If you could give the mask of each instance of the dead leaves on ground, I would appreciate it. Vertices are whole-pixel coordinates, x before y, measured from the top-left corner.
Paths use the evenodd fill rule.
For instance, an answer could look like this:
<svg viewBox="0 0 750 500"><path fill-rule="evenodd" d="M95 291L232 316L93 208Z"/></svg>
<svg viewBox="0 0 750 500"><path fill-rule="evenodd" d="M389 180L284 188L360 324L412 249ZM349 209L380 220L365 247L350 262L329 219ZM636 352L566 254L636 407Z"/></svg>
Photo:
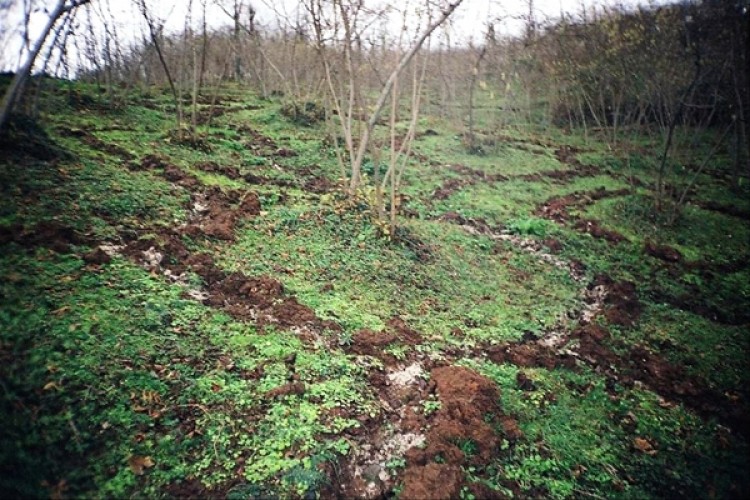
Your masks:
<svg viewBox="0 0 750 500"><path fill-rule="evenodd" d="M128 465L131 470L136 476L140 476L144 474L146 470L152 468L155 464L153 460L150 456L142 456L134 455L128 458Z"/></svg>

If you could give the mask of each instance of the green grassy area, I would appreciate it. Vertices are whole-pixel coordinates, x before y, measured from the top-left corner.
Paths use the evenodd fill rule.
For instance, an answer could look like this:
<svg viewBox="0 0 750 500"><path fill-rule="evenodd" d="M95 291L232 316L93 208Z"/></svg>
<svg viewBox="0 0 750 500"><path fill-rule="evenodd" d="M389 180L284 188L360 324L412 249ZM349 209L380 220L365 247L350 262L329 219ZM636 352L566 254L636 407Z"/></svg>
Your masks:
<svg viewBox="0 0 750 500"><path fill-rule="evenodd" d="M172 497L211 495L238 498L331 496L358 449L381 433L406 433L399 427L409 396L388 394L372 381L417 362L425 368L416 404L426 415L418 432L426 433L440 407L440 394L429 394L429 366L461 365L484 375L500 390L496 410L516 421L522 434L513 438L486 414L500 440L490 461L461 465L467 487L478 484L504 496L570 498L737 497L748 491L746 437L725 415L748 408L747 311L750 306L747 218L706 206L709 201L747 211L746 193L733 191L722 174L730 167L723 157L698 181L690 202L671 226L653 210L651 189L658 148L628 158L591 140L575 159L601 169L594 175L553 178L543 174L577 168L554 157L555 148L585 144L580 134L551 130L544 136L514 129L481 132L494 140L481 155L467 153L454 124L429 116L421 124L437 133L419 137L403 182L407 208L394 239L383 236L364 197L353 204L335 183L340 170L322 124L300 126L281 113L281 99L263 100L234 86L222 90L224 112L200 131L203 149L175 141L169 97L156 89L132 95L116 109L92 86L51 81L42 108L52 110L34 125L16 126L0 157L0 390L0 492L15 496ZM191 270L177 280L163 272L167 264L145 267L139 254L118 253L101 263L88 257L99 244L153 241L196 220L195 196L214 188L224 195L258 193L260 214L237 221L233 239L216 240L196 233L179 233L191 256L209 254L220 271L270 280L284 290L272 306L294 299L331 327L294 326L233 314L229 306L198 300L190 292L210 290L210 283ZM575 336L587 286L602 278L633 283L638 307L628 324L609 323L603 314L593 321L609 332L599 345L618 358L597 366L582 355L565 364L525 366L510 356L493 362L493 348L535 345L533 340L561 329L568 337L560 350L576 351L583 341ZM705 394L660 393L647 374L635 373L628 356L637 349L647 350L706 386ZM356 351L358 333L390 329L398 317L422 339L376 346L391 358ZM546 220L539 209L550 199L571 195L585 197L602 189L622 194L571 206L568 221ZM198 180L195 188L166 180L163 170L139 167L145 155L156 155ZM625 237L613 243L575 228L579 216ZM667 262L644 252L647 240L679 251L683 260ZM473 233L444 215L454 212L465 219L482 220L497 230ZM389 492L400 491L404 450L391 460ZM459 185L441 200L432 194L451 179ZM694 401L707 393L719 407L712 412ZM237 176L201 168L207 161L238 172ZM459 442L467 457L476 457L476 442ZM686 178L676 171L667 181L683 186ZM573 278L567 263L580 268L581 282ZM632 175L646 183L631 190ZM43 227L57 228L55 234L39 234ZM314 180L328 189L308 189Z"/></svg>

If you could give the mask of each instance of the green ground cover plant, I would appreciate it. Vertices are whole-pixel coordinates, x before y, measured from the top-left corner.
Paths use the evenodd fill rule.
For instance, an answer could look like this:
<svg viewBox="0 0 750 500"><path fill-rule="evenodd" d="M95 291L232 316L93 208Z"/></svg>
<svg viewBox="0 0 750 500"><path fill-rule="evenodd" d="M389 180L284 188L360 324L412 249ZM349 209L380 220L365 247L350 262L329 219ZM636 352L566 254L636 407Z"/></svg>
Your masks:
<svg viewBox="0 0 750 500"><path fill-rule="evenodd" d="M373 205L364 194L354 204L338 180L339 167L322 122L289 118L283 97L264 99L231 84L221 91L231 111L214 118L200 149L170 139L169 98L154 90L129 94L121 106L111 109L91 85L54 81L43 96L54 109L33 127L18 127L0 158L0 391L0 491L15 496L301 498L351 496L375 487L380 494L409 495L416 468L442 467L459 478L462 498L593 498L734 497L747 492L747 440L742 426L747 407L748 233L745 198L712 173L699 181L693 197L672 225L653 215L651 186L655 153L643 152L628 163L576 130L527 133L514 129L482 132L495 141L480 155L467 154L453 124L432 116L419 125L436 133L419 137L405 176L398 230L389 236L374 222ZM456 421L456 407L471 425Z"/></svg>

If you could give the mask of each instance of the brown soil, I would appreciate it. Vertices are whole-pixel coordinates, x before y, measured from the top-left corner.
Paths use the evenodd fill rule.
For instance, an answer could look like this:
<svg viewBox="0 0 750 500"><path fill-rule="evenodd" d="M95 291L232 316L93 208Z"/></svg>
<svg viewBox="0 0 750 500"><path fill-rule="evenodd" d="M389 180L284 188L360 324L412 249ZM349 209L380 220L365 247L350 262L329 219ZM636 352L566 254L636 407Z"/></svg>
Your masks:
<svg viewBox="0 0 750 500"><path fill-rule="evenodd" d="M552 238L547 238L542 241L543 245L548 249L550 253L555 254L559 254L563 249L563 244L558 239Z"/></svg>
<svg viewBox="0 0 750 500"><path fill-rule="evenodd" d="M509 180L509 177L499 174L489 174L481 170L476 169L463 165L460 164L449 167L455 172L465 177L478 181L497 182Z"/></svg>
<svg viewBox="0 0 750 500"><path fill-rule="evenodd" d="M274 156L285 158L293 157L298 156L296 152L290 149L286 148L279 148L274 152Z"/></svg>
<svg viewBox="0 0 750 500"><path fill-rule="evenodd" d="M407 468L404 474L404 488L399 497L407 500L422 500L426 499L447 500L459 498L464 476L463 471L457 465L430 463L423 466L414 466Z"/></svg>
<svg viewBox="0 0 750 500"><path fill-rule="evenodd" d="M547 219L553 220L558 223L562 224L571 218L571 217L567 209L572 206L576 206L579 200L579 196L573 194L564 196L551 198L547 201L536 210L536 214Z"/></svg>
<svg viewBox="0 0 750 500"><path fill-rule="evenodd" d="M551 179L561 184L564 184L576 178L583 177L592 177L601 174L601 169L593 166L586 166L578 163L575 169L565 170L548 170L539 172L532 174L526 174L516 177L528 181L539 181L545 179Z"/></svg>
<svg viewBox="0 0 750 500"><path fill-rule="evenodd" d="M212 257L204 253L191 253L182 240L182 236L207 237L230 241L234 239L235 226L241 219L258 215L261 209L259 198L254 192L234 190L224 191L217 187L202 187L202 191L194 191L191 206L201 206L200 210L185 227L175 230L160 228L156 229L156 238L141 239L131 238L122 253L156 271L169 271L172 276L178 276L190 269L203 279L207 297L204 301L207 305L223 309L237 319L256 322L260 326L273 323L285 327L310 327L316 329L341 329L336 323L320 320L310 308L299 303L295 298L286 295L280 282L267 276L248 277L239 272L227 274L217 267ZM165 177L181 184L190 177L163 158L148 155L142 159L140 167L146 169L163 168ZM158 262L146 262L148 254L152 256L159 254ZM201 185L197 179L193 178L196 185ZM193 180L187 185L193 188Z"/></svg>
<svg viewBox="0 0 750 500"><path fill-rule="evenodd" d="M352 345L348 348L353 354L366 355L382 358L387 357L389 362L393 361L392 357L383 352L386 347L397 340L396 334L384 331L375 331L367 329L363 329L354 334L352 341Z"/></svg>
<svg viewBox="0 0 750 500"><path fill-rule="evenodd" d="M445 181L444 180L443 184L432 193L432 198L436 200L444 200L450 197L454 193L458 191L465 186L471 184L466 181L461 179L449 179Z"/></svg>
<svg viewBox="0 0 750 500"><path fill-rule="evenodd" d="M677 250L671 246L658 244L648 239L647 239L644 246L644 251L649 255L664 261L672 263L681 262L683 258L682 254Z"/></svg>
<svg viewBox="0 0 750 500"><path fill-rule="evenodd" d="M192 270L205 279L208 298L204 301L207 305L223 309L235 318L246 321L254 321L261 326L274 323L284 327L309 327L322 329L335 327L333 323L320 321L311 309L297 302L296 298L287 296L281 283L269 276L249 277L237 272L226 275L216 267L207 255L200 254L189 258Z"/></svg>
<svg viewBox="0 0 750 500"><path fill-rule="evenodd" d="M630 349L628 354L618 356L602 342L611 338L609 332L601 326L587 325L573 332L573 337L578 338L580 343L578 351L580 358L608 376L610 380L616 381L627 387L632 386L638 380L663 397L668 405L674 400L692 408L705 417L716 417L735 432L745 435L750 426L750 421L747 402L739 398L717 392L711 388L704 380L688 375L682 367L669 362L659 355L642 346L636 346Z"/></svg>
<svg viewBox="0 0 750 500"><path fill-rule="evenodd" d="M178 482L172 483L165 488L165 493L172 498L225 498L226 494L230 488L225 485L220 491L207 489L199 479L195 478L191 478Z"/></svg>
<svg viewBox="0 0 750 500"><path fill-rule="evenodd" d="M517 438L519 430L512 420L502 415L499 406L499 394L493 382L471 370L463 367L448 366L435 368L430 373L441 403L427 436L425 449L412 448L407 454L407 468L404 473L404 487L400 497L408 499L435 498L455 498L463 483L464 477L461 466L482 466L494 458L498 451L499 438L491 424L496 424L509 431L508 437Z"/></svg>
<svg viewBox="0 0 750 500"><path fill-rule="evenodd" d="M406 344L413 345L417 345L422 343L423 339L420 333L412 329L399 317L395 316L387 322L387 328L395 335L397 339Z"/></svg>
<svg viewBox="0 0 750 500"><path fill-rule="evenodd" d="M128 167L132 170L144 170L165 169L168 164L168 160L162 156L156 155L146 155L141 159L140 163L131 162Z"/></svg>
<svg viewBox="0 0 750 500"><path fill-rule="evenodd" d="M202 110L197 114L196 120L198 125L205 125L211 121L215 118L223 116L229 110L226 108L216 103L210 108Z"/></svg>
<svg viewBox="0 0 750 500"><path fill-rule="evenodd" d="M638 320L642 312L642 306L639 300L635 284L628 281L613 282L608 276L600 275L594 281L592 286L605 285L608 290L607 296L604 300L604 316L610 324L629 327L634 325Z"/></svg>
<svg viewBox="0 0 750 500"><path fill-rule="evenodd" d="M193 189L201 185L200 181L194 176L183 171L178 167L174 165L169 164L164 167L164 169L162 173L163 177L169 181L188 189Z"/></svg>
<svg viewBox="0 0 750 500"><path fill-rule="evenodd" d="M240 173L238 167L224 166L218 164L218 163L211 161L206 162L202 162L195 164L195 167L205 172L220 174L225 176L231 179L236 179L240 178Z"/></svg>
<svg viewBox="0 0 750 500"><path fill-rule="evenodd" d="M472 227L481 233L490 233L502 231L502 227L493 227L485 220L481 218L466 218L455 212L450 211L440 216L438 220L459 225L464 225Z"/></svg>
<svg viewBox="0 0 750 500"><path fill-rule="evenodd" d="M103 265L108 263L111 261L111 257L103 250L99 246L93 250L83 255L83 259L87 264L94 265Z"/></svg>
<svg viewBox="0 0 750 500"><path fill-rule="evenodd" d="M722 214L731 216L742 219L747 221L750 220L750 212L734 205L725 205L712 201L703 201L699 202L691 199L691 203L696 205L706 210L714 211Z"/></svg>
<svg viewBox="0 0 750 500"><path fill-rule="evenodd" d="M579 210L601 199L626 195L630 193L629 189L611 190L602 188L589 192L578 192L563 196L551 198L538 207L534 213L538 216L554 221L561 225L574 220L573 228L592 235L596 238L602 238L613 244L627 240L624 236L615 231L602 228L596 220L579 218L570 213L570 209Z"/></svg>
<svg viewBox="0 0 750 500"><path fill-rule="evenodd" d="M0 229L0 244L4 244L13 242L24 247L32 248L42 246L46 247L58 253L69 253L71 250L71 245L82 245L87 244L88 240L73 229L55 220L43 221L27 229L20 225L14 225Z"/></svg>
<svg viewBox="0 0 750 500"><path fill-rule="evenodd" d="M303 188L306 191L319 194L326 193L331 191L335 188L335 184L327 178L314 176L305 181Z"/></svg>
<svg viewBox="0 0 750 500"><path fill-rule="evenodd" d="M506 343L498 345L485 346L483 349L489 359L498 364L509 362L521 367L541 367L551 370L561 366L572 368L576 365L574 358L557 354L554 350L541 344L534 342L523 342L521 343Z"/></svg>
<svg viewBox="0 0 750 500"><path fill-rule="evenodd" d="M207 236L221 240L232 241L234 237L235 226L241 219L258 215L261 208L257 194L249 191L245 193L236 190L224 192L219 187L213 187L196 196L198 200L205 208L205 213L200 217L192 221L184 230L186 234L195 237Z"/></svg>
<svg viewBox="0 0 750 500"><path fill-rule="evenodd" d="M697 287L692 287L695 291L694 293L688 292L677 295L658 289L653 293L652 300L658 303L665 303L682 310L687 311L706 318L712 321L728 325L742 326L750 323L750 312L745 310L728 311L707 303L702 299Z"/></svg>
<svg viewBox="0 0 750 500"><path fill-rule="evenodd" d="M432 198L436 200L444 200L448 198L453 194L466 186L470 186L482 182L500 182L509 180L509 177L499 174L489 174L483 171L459 164L450 166L450 170L455 172L462 176L460 179L454 178L448 179L432 193Z"/></svg>
<svg viewBox="0 0 750 500"><path fill-rule="evenodd" d="M302 382L292 382L279 387L269 391L265 395L267 398L272 399L284 396L293 395L303 395L306 390L305 384Z"/></svg>
<svg viewBox="0 0 750 500"><path fill-rule="evenodd" d="M579 219L574 223L573 227L581 232L588 234L598 239L604 239L610 243L615 244L627 240L624 236L617 231L606 229L600 226L598 221L591 219Z"/></svg>
<svg viewBox="0 0 750 500"><path fill-rule="evenodd" d="M559 162L576 166L582 165L581 164L576 155L582 150L574 146L562 145L554 151L555 156Z"/></svg>
<svg viewBox="0 0 750 500"><path fill-rule="evenodd" d="M65 136L79 138L84 143L92 148L110 155L118 157L126 161L130 161L134 159L133 154L120 146L111 143L107 143L85 130L77 129L71 129L66 127L62 127L58 129L58 134Z"/></svg>
<svg viewBox="0 0 750 500"><path fill-rule="evenodd" d="M235 125L229 127L234 129L239 135L240 140L245 139L244 146L259 156L273 156L280 149L273 139L264 135L251 127L244 125Z"/></svg>

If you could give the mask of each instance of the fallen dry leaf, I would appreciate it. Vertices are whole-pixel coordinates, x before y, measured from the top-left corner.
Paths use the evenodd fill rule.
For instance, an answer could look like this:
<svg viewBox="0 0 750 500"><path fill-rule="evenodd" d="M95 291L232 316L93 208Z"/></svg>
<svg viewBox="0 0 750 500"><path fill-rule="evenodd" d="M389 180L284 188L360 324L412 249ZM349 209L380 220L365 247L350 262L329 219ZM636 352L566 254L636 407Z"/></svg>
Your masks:
<svg viewBox="0 0 750 500"><path fill-rule="evenodd" d="M650 456L656 455L657 451L654 447L652 443L646 438L636 437L633 441L633 446L638 450Z"/></svg>
<svg viewBox="0 0 750 500"><path fill-rule="evenodd" d="M128 460L128 464L131 470L134 474L139 476L144 474L146 469L153 467L155 464L150 456L131 456Z"/></svg>
<svg viewBox="0 0 750 500"><path fill-rule="evenodd" d="M56 316L60 316L70 310L70 306L65 306L51 312L51 314L55 315Z"/></svg>

